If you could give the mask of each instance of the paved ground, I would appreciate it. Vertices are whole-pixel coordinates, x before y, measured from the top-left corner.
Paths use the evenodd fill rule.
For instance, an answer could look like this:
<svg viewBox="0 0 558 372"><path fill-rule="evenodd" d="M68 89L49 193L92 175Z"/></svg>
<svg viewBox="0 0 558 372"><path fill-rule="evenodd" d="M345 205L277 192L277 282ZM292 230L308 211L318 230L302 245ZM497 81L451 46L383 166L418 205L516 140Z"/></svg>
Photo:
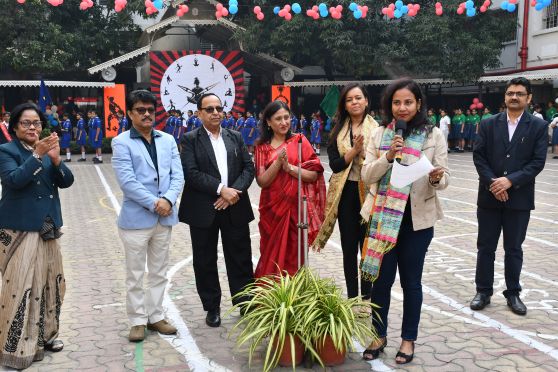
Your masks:
<svg viewBox="0 0 558 372"><path fill-rule="evenodd" d="M214 330L203 323L205 317L195 287L188 227L182 224L173 230L168 290L165 302L168 316L179 329L178 337L163 337L151 332L143 343L133 344L127 341L128 325L125 313L124 254L117 233L115 208L121 201L121 195L109 162L109 157L105 156L105 164L95 166L90 163L70 163L76 179L73 187L61 193L65 225L62 241L66 280L68 288L62 311L61 337L67 345L61 353L47 355L43 361L32 365L30 371L129 371L244 371L249 370L246 353L236 350L227 333L238 318L238 313L223 319L223 326ZM452 186L440 194L447 218L437 224L434 240L427 256L424 274L424 303L414 363L402 370L417 371L558 371L558 218L557 199L553 190L558 181L558 161L549 158L546 168L538 178L536 195L537 209L533 212L527 239L524 246L525 257L522 278L522 297L529 309L526 317L516 316L508 310L501 292L504 288L502 248L498 250L496 272L496 293L490 306L482 312L472 312L467 306L475 291L474 285L476 224L475 209L477 178L470 153L450 155ZM401 289L397 283L392 291L393 298L389 321L388 346L381 360L369 363L362 360L360 352L351 353L345 364L332 370L339 371L385 371L397 369L394 359L399 343L402 309ZM322 254L311 254L310 263L321 275L335 278L338 284L344 287L339 235L337 231ZM219 266L224 293L223 312L231 305L222 255ZM259 242L256 222L251 224L253 256L257 259ZM259 187L254 183L249 191L255 207L259 200ZM253 361L252 370L261 370L261 358ZM322 156L326 166L327 158Z"/></svg>

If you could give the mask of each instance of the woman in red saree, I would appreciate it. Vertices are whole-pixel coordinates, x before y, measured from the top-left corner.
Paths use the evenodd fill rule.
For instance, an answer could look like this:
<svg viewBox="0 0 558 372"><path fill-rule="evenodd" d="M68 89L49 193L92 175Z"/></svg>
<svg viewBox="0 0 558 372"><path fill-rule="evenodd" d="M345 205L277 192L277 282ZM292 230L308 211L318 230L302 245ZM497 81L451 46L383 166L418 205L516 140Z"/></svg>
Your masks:
<svg viewBox="0 0 558 372"><path fill-rule="evenodd" d="M267 105L264 111L260 138L255 150L256 181L262 189L259 206L260 219L259 223L260 237L260 258L255 273L255 277L276 274L280 271L287 271L291 276L298 270L297 245L298 201L298 140L302 137L302 192L308 199L308 241L310 246L318 232L324 217L326 189L323 174L324 170L312 147L306 138L298 134L294 136L290 131L290 121L291 113L287 105L281 101L275 101ZM305 263L301 252L301 265Z"/></svg>

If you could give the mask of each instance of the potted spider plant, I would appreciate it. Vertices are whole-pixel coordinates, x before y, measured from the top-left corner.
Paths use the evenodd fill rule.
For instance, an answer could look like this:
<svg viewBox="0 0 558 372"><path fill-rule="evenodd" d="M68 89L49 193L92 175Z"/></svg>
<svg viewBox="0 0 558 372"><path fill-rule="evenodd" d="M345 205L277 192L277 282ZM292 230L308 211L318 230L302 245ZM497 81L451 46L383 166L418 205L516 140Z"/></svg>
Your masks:
<svg viewBox="0 0 558 372"><path fill-rule="evenodd" d="M237 347L247 345L250 365L257 348L267 342L264 352L263 371L270 371L279 363L284 366L290 366L294 367L302 361L305 348L317 357L310 334L307 329L302 328L305 313L316 305L314 293L307 291L309 276L307 269L301 269L296 275L290 276L286 273L275 276L262 277L246 287L237 297L251 298L234 306L229 313L238 308L246 309L245 313L234 326L230 333L240 332L237 338Z"/></svg>

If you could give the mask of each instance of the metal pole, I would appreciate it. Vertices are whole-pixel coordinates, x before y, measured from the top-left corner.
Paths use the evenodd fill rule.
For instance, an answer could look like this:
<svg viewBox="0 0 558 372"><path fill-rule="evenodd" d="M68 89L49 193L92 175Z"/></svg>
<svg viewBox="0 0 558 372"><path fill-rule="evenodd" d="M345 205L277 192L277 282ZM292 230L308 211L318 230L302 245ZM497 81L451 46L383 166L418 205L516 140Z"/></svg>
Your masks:
<svg viewBox="0 0 558 372"><path fill-rule="evenodd" d="M297 244L297 248L298 270L301 266L301 254L302 222L302 176L301 172L302 154L302 138L299 134L298 147L298 227L297 231L298 235Z"/></svg>
<svg viewBox="0 0 558 372"><path fill-rule="evenodd" d="M304 265L308 267L308 230L307 209L307 196L304 196L303 199L303 231L303 237L304 261Z"/></svg>

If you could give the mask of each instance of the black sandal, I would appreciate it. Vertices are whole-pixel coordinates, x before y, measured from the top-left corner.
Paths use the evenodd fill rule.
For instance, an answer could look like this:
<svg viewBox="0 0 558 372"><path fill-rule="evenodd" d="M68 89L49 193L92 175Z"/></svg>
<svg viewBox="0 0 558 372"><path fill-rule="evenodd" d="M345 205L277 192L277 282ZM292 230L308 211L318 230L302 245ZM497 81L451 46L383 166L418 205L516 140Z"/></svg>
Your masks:
<svg viewBox="0 0 558 372"><path fill-rule="evenodd" d="M411 362L413 360L414 356L415 343L413 341L412 346L412 350L413 350L412 354L409 355L404 353L400 351L396 354L396 360L395 360L397 364L407 364ZM402 358L405 360L403 361L397 360L397 358Z"/></svg>
<svg viewBox="0 0 558 372"><path fill-rule="evenodd" d="M64 344L62 340L57 339L45 344L44 347L45 350L53 352L58 352L63 350L64 346Z"/></svg>
<svg viewBox="0 0 558 372"><path fill-rule="evenodd" d="M387 337L385 337L383 342L381 346L379 348L373 349L366 349L363 353L363 359L369 361L371 361L377 359L379 355L379 353L384 351L384 350L387 345Z"/></svg>

